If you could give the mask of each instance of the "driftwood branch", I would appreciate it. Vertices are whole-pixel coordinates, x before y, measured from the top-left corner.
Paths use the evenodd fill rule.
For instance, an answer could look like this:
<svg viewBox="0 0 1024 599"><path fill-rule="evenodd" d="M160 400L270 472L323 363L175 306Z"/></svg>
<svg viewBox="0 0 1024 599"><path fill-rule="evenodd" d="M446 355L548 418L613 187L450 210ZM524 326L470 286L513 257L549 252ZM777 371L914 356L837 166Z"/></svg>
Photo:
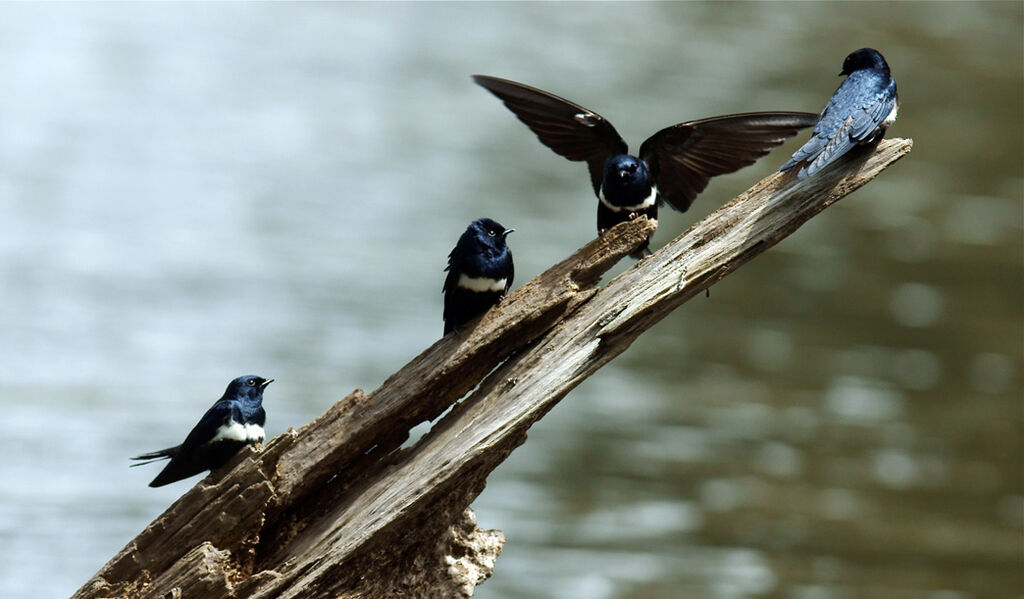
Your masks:
<svg viewBox="0 0 1024 599"><path fill-rule="evenodd" d="M601 287L599 278L654 230L655 224L643 218L619 225L514 292L473 326L438 341L371 393L353 392L306 426L275 438L262 449L250 448L191 489L145 529L73 596L77 598L122 597L261 597L469 597L477 583L489 576L504 539L499 531L480 531L468 506L483 488L488 475L526 436L527 429L579 383L626 349L638 336L678 306L790 234L811 217L863 185L911 150L912 141L895 139L853 155L821 175L800 181L790 174L772 174L652 255ZM410 449L399 449L413 426L436 418L460 402Z"/></svg>

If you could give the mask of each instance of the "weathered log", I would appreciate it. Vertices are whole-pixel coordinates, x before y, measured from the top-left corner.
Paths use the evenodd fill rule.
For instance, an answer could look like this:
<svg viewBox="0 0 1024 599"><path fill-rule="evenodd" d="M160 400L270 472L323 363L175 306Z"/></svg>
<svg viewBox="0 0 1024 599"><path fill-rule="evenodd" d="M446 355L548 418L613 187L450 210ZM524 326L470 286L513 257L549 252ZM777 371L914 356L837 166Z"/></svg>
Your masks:
<svg viewBox="0 0 1024 599"><path fill-rule="evenodd" d="M574 387L628 347L642 333L670 311L796 230L804 222L867 182L911 150L912 141L895 139L853 154L826 172L801 181L790 174L773 174L601 288L600 275L641 244L656 226L644 218L621 224L508 296L499 306L460 334L441 339L369 394L356 390L303 428L280 435L261 449L248 449L186 493L74 594L76 598L121 597L468 597L477 583L489 575L504 539L499 531L478 531L469 505L483 488L488 475L525 438L527 429ZM413 426L438 416L475 388L411 448L399 449Z"/></svg>

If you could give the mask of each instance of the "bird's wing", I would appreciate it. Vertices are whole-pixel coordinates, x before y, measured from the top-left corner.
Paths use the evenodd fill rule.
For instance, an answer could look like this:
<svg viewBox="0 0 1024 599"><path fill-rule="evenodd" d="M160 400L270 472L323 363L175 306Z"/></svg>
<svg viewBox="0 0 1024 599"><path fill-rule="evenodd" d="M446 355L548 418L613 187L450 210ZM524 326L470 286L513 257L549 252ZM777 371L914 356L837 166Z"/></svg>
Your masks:
<svg viewBox="0 0 1024 599"><path fill-rule="evenodd" d="M509 260L509 269L504 292L507 294L509 290L512 286L514 277L514 261L511 252L508 252Z"/></svg>
<svg viewBox="0 0 1024 599"><path fill-rule="evenodd" d="M457 283L459 276L457 269L453 268L454 263L454 259L453 257L458 248L456 246L449 255L448 265L444 269L448 273L445 279L442 289L442 293L446 293L450 290L454 289Z"/></svg>
<svg viewBox="0 0 1024 599"><path fill-rule="evenodd" d="M222 398L211 407L189 433L181 445L132 457L131 460L140 460L139 464L132 464L132 466L138 466L169 458L173 461L181 454L189 455L198 447L204 444L212 438L220 426L227 423L233 416L237 421L241 421L241 413L236 403L227 401Z"/></svg>
<svg viewBox="0 0 1024 599"><path fill-rule="evenodd" d="M628 146L608 120L596 113L558 96L514 81L481 75L473 75L474 81L502 100L507 107L536 134L540 141L558 154L572 161L585 161L588 165L595 194L599 193L603 174L604 162L611 155L628 153Z"/></svg>
<svg viewBox="0 0 1024 599"><path fill-rule="evenodd" d="M855 127L853 115L846 118L832 137L821 141L813 152L808 155L805 159L810 161L798 172L801 178L812 175L843 155L855 146L857 142L852 133Z"/></svg>
<svg viewBox="0 0 1024 599"><path fill-rule="evenodd" d="M759 112L723 116L682 123L660 130L645 141L640 148L640 158L647 163L658 191L658 202L665 202L677 210L686 211L700 192L704 190L711 177L732 172L751 164L800 130L815 124L818 115L800 112Z"/></svg>
<svg viewBox="0 0 1024 599"><path fill-rule="evenodd" d="M452 307L450 306L451 300L451 294L456 288L460 274L454 263L454 256L459 249L457 245L449 255L448 265L445 269L447 273L442 289L444 296L442 318L445 325L444 331L446 335L453 328L448 325L449 320L455 316L451 313Z"/></svg>
<svg viewBox="0 0 1024 599"><path fill-rule="evenodd" d="M850 132L851 137L859 142L864 141L871 137L876 129L886 120L895 108L897 101L896 86L894 81L890 81L889 85L868 97L859 111L855 111L854 118Z"/></svg>
<svg viewBox="0 0 1024 599"><path fill-rule="evenodd" d="M886 85L871 85L872 80L866 78L876 78L881 75L868 72L855 72L848 77L832 97L824 112L822 123L815 130L819 143L815 151L806 153L805 159L810 163L800 170L802 176L813 175L846 153L857 144L867 142L896 106L897 98L895 82L889 79Z"/></svg>
<svg viewBox="0 0 1024 599"><path fill-rule="evenodd" d="M191 450L207 443L214 437L221 426L234 422L243 422L242 414L237 402L221 399L211 407L189 433L182 445L182 453L187 453Z"/></svg>

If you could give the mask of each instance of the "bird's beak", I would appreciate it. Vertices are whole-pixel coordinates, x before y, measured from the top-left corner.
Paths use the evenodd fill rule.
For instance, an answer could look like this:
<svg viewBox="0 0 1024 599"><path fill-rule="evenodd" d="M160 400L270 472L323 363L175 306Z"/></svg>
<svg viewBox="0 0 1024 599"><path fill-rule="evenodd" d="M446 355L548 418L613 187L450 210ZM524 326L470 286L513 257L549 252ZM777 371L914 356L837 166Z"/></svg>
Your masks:
<svg viewBox="0 0 1024 599"><path fill-rule="evenodd" d="M503 234L503 237L513 232L515 232L515 229L513 228L508 228L510 229L506 229Z"/></svg>
<svg viewBox="0 0 1024 599"><path fill-rule="evenodd" d="M260 384L261 389L264 388L274 381L274 379L267 379L269 380L265 380Z"/></svg>

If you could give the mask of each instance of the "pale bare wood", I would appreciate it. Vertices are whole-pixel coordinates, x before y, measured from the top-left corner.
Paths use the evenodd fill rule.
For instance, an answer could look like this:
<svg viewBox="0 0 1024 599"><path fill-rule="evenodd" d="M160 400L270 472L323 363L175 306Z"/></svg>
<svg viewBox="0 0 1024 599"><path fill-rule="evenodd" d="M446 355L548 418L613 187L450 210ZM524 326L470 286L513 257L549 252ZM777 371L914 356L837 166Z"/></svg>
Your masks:
<svg viewBox="0 0 1024 599"><path fill-rule="evenodd" d="M277 437L261 452L248 450L182 497L77 592L76 597L156 597L191 584L186 573L201 569L204 597L406 597L467 596L489 571L501 546L495 531L468 531L466 507L483 488L487 475L525 438L526 430L574 387L620 353L670 311L796 230L811 217L861 186L911 150L912 141L895 139L852 155L820 175L800 181L790 174L773 174L598 290L595 286L602 273L641 243L654 227L644 219L622 224L510 295L503 304L462 335L443 338L367 396L357 390L302 429ZM414 424L436 417L483 379L479 386L410 450L395 451Z"/></svg>

